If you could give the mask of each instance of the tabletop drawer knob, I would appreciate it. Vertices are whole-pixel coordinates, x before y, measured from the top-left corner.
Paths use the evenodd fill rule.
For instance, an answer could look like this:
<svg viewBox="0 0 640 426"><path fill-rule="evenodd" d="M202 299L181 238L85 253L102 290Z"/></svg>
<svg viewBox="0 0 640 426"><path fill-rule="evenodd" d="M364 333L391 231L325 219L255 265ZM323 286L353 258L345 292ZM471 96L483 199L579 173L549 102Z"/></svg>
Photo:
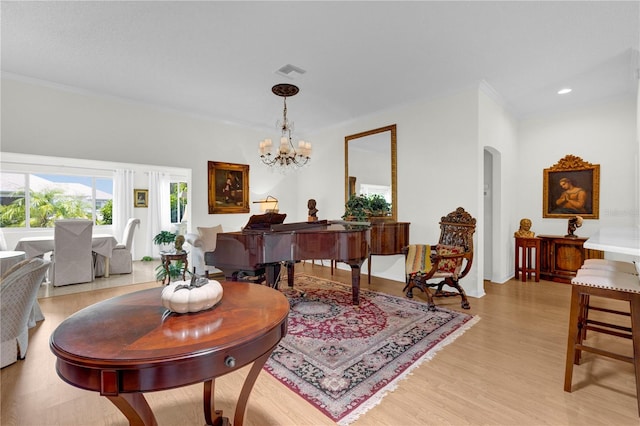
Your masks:
<svg viewBox="0 0 640 426"><path fill-rule="evenodd" d="M227 356L224 362L226 366L231 368L235 367L236 363L236 362L235 358L231 356Z"/></svg>

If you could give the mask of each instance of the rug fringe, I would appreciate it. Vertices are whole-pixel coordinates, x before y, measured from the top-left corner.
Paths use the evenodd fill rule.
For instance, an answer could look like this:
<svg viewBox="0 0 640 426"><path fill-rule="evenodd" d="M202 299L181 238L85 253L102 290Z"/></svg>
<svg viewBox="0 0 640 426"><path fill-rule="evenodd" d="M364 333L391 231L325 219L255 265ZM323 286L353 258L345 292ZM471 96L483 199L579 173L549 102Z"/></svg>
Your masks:
<svg viewBox="0 0 640 426"><path fill-rule="evenodd" d="M409 376L413 374L413 370L418 367L423 363L432 359L436 354L440 350L455 340L480 320L480 316L474 316L454 332L450 334L410 366L400 375L383 388L381 389L366 402L361 405L353 411L338 421L336 425L343 426L348 426L372 408L378 405L387 394L396 390L400 382Z"/></svg>

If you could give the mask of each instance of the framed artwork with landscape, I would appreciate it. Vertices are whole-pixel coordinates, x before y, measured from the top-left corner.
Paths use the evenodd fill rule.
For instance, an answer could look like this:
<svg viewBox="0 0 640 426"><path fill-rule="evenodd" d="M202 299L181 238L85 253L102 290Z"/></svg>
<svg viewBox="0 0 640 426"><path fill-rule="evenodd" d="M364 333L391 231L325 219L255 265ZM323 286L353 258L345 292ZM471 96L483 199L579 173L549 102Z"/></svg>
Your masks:
<svg viewBox="0 0 640 426"><path fill-rule="evenodd" d="M570 218L576 216L580 216L585 219L599 219L599 192L600 166L583 161L579 156L567 155L553 166L543 170L543 218Z"/></svg>
<svg viewBox="0 0 640 426"><path fill-rule="evenodd" d="M209 161L208 164L208 202L209 214L230 213L249 213L249 165Z"/></svg>
<svg viewBox="0 0 640 426"><path fill-rule="evenodd" d="M148 207L148 190L144 189L134 189L134 208L144 207Z"/></svg>

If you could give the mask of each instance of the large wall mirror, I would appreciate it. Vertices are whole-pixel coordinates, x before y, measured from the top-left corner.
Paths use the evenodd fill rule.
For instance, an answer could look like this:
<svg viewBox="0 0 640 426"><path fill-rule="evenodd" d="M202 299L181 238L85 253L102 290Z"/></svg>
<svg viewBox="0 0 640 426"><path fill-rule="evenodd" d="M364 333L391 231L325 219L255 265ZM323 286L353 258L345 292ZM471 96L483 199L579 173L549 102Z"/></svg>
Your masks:
<svg viewBox="0 0 640 426"><path fill-rule="evenodd" d="M385 196L392 206L391 213L393 221L397 221L397 147L396 124L351 135L345 137L345 203L352 194L369 194L376 193Z"/></svg>

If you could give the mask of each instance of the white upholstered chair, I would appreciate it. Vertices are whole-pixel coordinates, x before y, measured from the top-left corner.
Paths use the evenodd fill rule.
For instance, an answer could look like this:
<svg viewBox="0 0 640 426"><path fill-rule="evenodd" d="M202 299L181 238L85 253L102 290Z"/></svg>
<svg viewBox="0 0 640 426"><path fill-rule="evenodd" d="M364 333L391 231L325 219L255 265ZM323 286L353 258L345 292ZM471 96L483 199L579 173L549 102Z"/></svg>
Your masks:
<svg viewBox="0 0 640 426"><path fill-rule="evenodd" d="M4 234L2 229L0 229L0 251L4 251L8 250L8 248Z"/></svg>
<svg viewBox="0 0 640 426"><path fill-rule="evenodd" d="M212 265L207 265L205 259L205 253L215 251L217 240L217 234L223 232L221 224L213 227L197 227L198 230L198 234L192 233L185 234L185 242L191 246L191 257L190 266L192 266L198 274L202 274L206 271L208 271L210 275L213 274L221 273L221 271Z"/></svg>
<svg viewBox="0 0 640 426"><path fill-rule="evenodd" d="M50 265L50 261L39 258L32 258L21 262L13 266L0 281L0 327L1 341L0 358L1 368L9 365L26 356L28 345L28 322L33 307L36 302L39 287L43 281Z"/></svg>
<svg viewBox="0 0 640 426"><path fill-rule="evenodd" d="M140 225L140 219L134 218L130 218L127 222L123 234L123 236L119 243L113 248L110 263L110 274L127 274L132 272L132 255L131 251L132 247L135 228Z"/></svg>
<svg viewBox="0 0 640 426"><path fill-rule="evenodd" d="M94 280L94 267L92 249L92 233L93 221L84 219L64 219L55 221L54 234L54 249L52 257L51 274L51 281L54 286L60 286L70 284L90 282Z"/></svg>

